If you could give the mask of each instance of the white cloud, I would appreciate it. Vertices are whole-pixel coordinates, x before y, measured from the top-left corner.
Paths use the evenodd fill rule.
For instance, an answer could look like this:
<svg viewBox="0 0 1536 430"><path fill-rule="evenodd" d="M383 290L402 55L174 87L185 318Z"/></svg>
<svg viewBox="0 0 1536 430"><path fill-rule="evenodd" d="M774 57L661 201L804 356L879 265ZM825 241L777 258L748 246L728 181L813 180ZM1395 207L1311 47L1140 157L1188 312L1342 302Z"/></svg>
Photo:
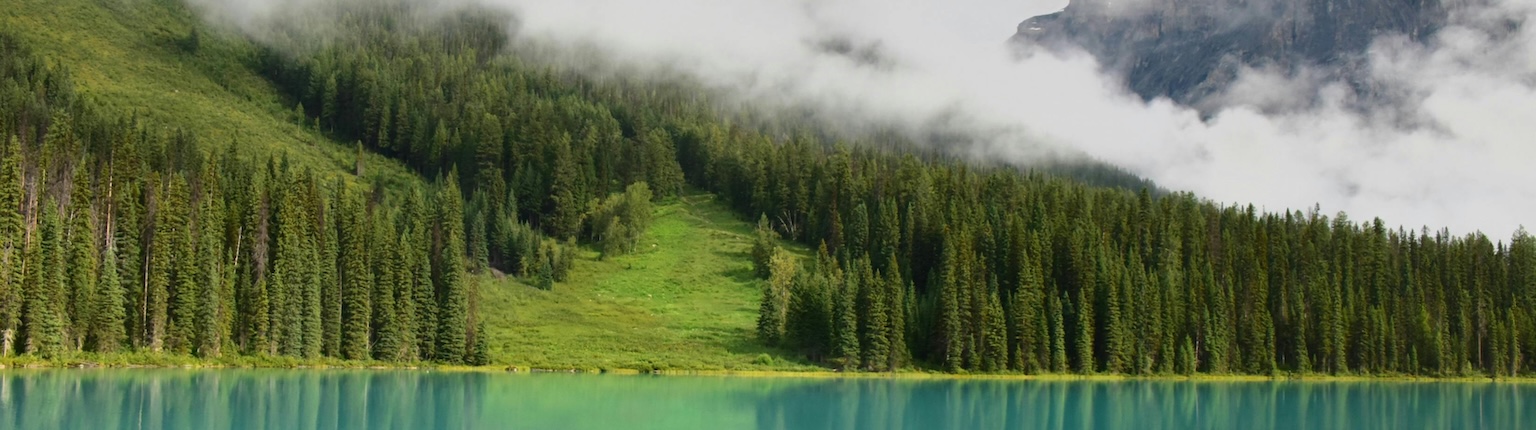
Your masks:
<svg viewBox="0 0 1536 430"><path fill-rule="evenodd" d="M1480 229L1501 237L1536 215L1536 87L1536 29L1501 24L1532 17L1532 0L1495 0L1495 7L1456 14L1456 21L1423 48L1389 35L1376 41L1369 61L1372 76L1407 90L1399 105L1363 112L1347 107L1347 91L1316 76L1282 77L1266 70L1248 70L1223 95L1224 106L1204 122L1197 111L1162 100L1147 102L1126 92L1117 80L1097 73L1097 65L1085 54L1036 52L1019 60L1004 43L1019 22L1033 15L1060 10L1064 1L936 0L472 0L516 11L523 35L563 44L595 46L619 63L668 66L759 101L811 103L872 120L919 124L945 115L990 132L984 155L1024 159L1040 157L1042 146L1070 147L1147 177L1170 189L1187 190L1220 202L1253 203L1271 210L1308 208L1319 202L1325 212L1345 210L1357 221L1382 216L1389 224L1447 226L1460 233ZM815 48L814 41L840 37L857 46L875 46L891 67L867 67ZM223 13L249 23L263 8L244 6ZM212 5L250 2L199 0Z"/></svg>

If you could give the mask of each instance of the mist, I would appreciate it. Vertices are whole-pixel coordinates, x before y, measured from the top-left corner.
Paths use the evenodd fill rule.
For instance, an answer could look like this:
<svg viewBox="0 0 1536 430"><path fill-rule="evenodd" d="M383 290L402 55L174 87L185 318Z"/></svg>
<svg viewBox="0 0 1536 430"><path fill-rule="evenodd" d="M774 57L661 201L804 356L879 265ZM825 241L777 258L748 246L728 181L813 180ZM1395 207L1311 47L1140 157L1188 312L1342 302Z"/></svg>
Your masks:
<svg viewBox="0 0 1536 430"><path fill-rule="evenodd" d="M1345 86L1307 73L1287 77L1264 69L1249 69L1200 111L1162 99L1147 101L1127 91L1119 79L1103 73L1090 55L1072 50L1021 49L1005 42L1024 19L1064 8L1063 0L559 0L449 0L430 2L445 9L470 4L506 9L518 18L518 37L561 49L585 49L632 70L680 72L750 103L815 106L838 116L838 122L934 124L973 129L982 141L965 147L966 155L1027 165L1045 158L1082 156L1117 165L1171 190L1188 191L1220 203L1253 204L1267 211L1319 209L1326 214L1344 210L1356 221L1380 217L1389 225L1447 227L1457 234L1480 230L1495 236L1507 235L1536 213L1536 31L1520 24L1536 13L1536 0L1499 0L1453 14L1452 22L1424 47L1395 34L1378 36L1369 54L1369 77L1400 92L1391 104L1360 109ZM234 24L251 33L321 0L190 0L216 22Z"/></svg>

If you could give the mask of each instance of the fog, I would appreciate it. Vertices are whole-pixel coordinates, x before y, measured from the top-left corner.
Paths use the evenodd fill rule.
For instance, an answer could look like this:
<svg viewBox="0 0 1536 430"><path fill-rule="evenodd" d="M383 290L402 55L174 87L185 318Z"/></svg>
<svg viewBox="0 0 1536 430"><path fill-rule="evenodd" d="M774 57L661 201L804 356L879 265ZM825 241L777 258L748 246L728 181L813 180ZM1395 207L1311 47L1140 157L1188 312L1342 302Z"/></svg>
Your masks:
<svg viewBox="0 0 1536 430"><path fill-rule="evenodd" d="M1314 75L1284 76L1264 70L1247 70L1217 98L1209 116L1165 100L1142 101L1082 52L1018 49L1005 43L1020 21L1065 7L1062 0L451 0L435 2L445 8L471 3L509 9L518 17L519 36L548 46L590 49L608 61L647 70L679 71L749 102L814 105L837 114L840 122L943 124L974 129L984 140L966 150L971 155L1028 164L1044 157L1078 153L1125 168L1172 190L1190 191L1217 202L1253 204L1269 211L1320 207L1324 213L1346 211L1357 221L1381 216L1389 225L1448 227L1457 234L1478 230L1504 237L1536 214L1536 72L1536 31L1518 24L1536 12L1536 0L1493 0L1493 5L1454 13L1452 24L1423 47L1391 34L1377 38L1370 53L1369 76L1402 92L1394 104L1362 110L1348 103L1349 91ZM237 24L251 33L317 0L191 0L217 22Z"/></svg>

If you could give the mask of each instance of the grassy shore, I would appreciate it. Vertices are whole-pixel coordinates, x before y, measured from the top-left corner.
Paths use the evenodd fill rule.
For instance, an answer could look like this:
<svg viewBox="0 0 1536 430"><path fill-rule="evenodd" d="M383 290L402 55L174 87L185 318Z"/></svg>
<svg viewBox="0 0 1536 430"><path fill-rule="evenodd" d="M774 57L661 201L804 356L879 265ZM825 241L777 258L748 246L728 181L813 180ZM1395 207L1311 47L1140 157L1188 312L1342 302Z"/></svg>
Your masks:
<svg viewBox="0 0 1536 430"><path fill-rule="evenodd" d="M609 368L604 369L546 368L499 364L480 366L446 365L427 362L405 363L259 356L244 356L210 359L163 353L125 353L121 354L83 354L70 358L43 359L32 357L0 357L0 371L22 369L138 369L142 368L221 369L401 370L500 373L596 373L618 375L698 376L744 378L858 379L923 380L1033 381L1124 382L1136 381L1217 383L1270 382L1363 383L1381 382L1402 383L1481 383L1526 384L1536 383L1536 377L1498 378L1464 376L1434 377L1403 375L1343 375L1309 374L1243 375L1239 374L1151 375L1094 374L992 374L978 373L956 374L923 371L881 372L842 372L826 370L732 370L675 368L668 370Z"/></svg>

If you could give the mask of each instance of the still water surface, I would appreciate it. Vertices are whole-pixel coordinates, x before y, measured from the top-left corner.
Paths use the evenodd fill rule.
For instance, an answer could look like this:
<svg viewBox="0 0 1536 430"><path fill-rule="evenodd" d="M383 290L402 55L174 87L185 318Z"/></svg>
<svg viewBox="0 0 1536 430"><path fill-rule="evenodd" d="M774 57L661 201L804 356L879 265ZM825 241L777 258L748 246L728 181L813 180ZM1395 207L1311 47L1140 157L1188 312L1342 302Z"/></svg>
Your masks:
<svg viewBox="0 0 1536 430"><path fill-rule="evenodd" d="M184 370L0 370L0 429L628 429L1417 429L1536 429L1536 385L1478 383L1298 382L1103 382L680 377L544 374L531 375L408 371Z"/></svg>

